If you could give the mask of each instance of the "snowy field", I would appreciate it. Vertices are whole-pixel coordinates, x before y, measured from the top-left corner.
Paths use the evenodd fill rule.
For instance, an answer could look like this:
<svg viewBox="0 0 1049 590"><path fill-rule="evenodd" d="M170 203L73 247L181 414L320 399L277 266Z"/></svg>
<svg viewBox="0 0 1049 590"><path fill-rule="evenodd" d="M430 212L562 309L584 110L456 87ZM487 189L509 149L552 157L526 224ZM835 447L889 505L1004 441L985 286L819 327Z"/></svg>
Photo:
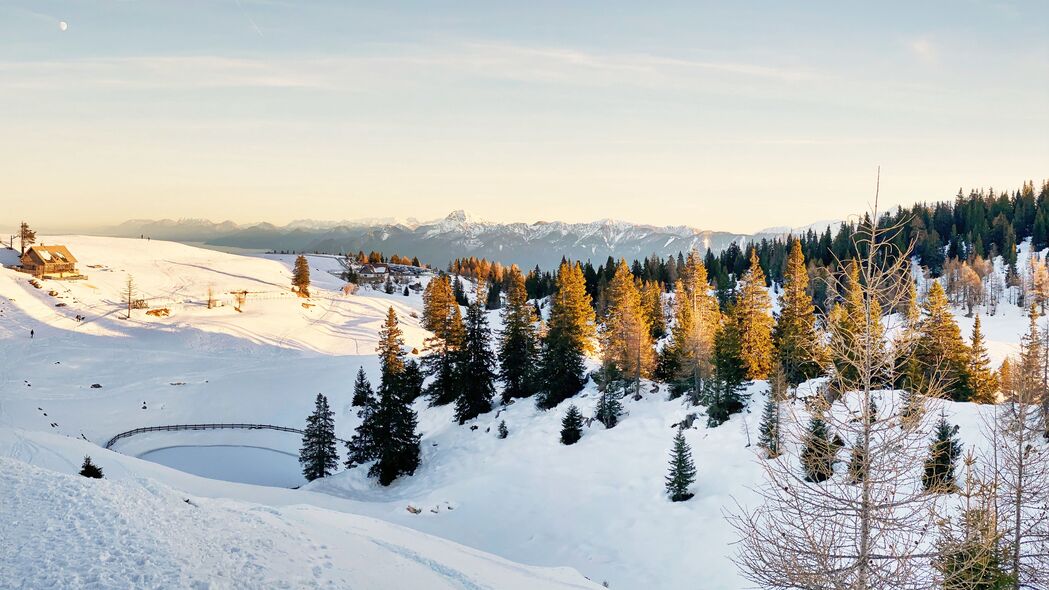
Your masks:
<svg viewBox="0 0 1049 590"><path fill-rule="evenodd" d="M193 585L211 573L255 587L286 579L289 586L388 587L354 575L372 575L385 567L404 575L402 587L510 588L595 587L581 576L619 588L746 588L728 558L734 538L722 512L736 501L748 503L761 476L750 440L756 436L758 412L740 414L718 429L705 429L702 416L686 434L699 472L692 501L671 504L663 495L663 478L675 425L689 413L703 411L654 391L640 401L624 400L627 416L611 431L594 422L574 447L557 443L564 406L542 413L527 399L458 426L450 408L428 408L418 401L423 464L416 474L384 489L355 469L298 488L296 434L239 431L153 433L121 440L112 452L99 448L116 433L144 426L214 422L250 422L301 428L318 392L327 395L335 412L337 437L350 438L358 421L350 405L353 377L360 366L377 382L376 334L388 306L396 307L409 348L422 349L421 297L367 290L344 296L333 258L311 257L314 298L304 300L289 293L291 256L268 255L246 257L159 241L60 235L40 241L68 245L88 280L30 286L27 275L0 269L0 474L9 493L0 494L2 532L20 544L0 555L0 565L26 578L71 571L102 587ZM998 317L982 319L994 364L1011 352L1028 322L1017 307L1002 303ZM153 318L138 310L125 320L120 301L129 273L150 307L165 307L171 315ZM979 438L977 409L969 404L946 404L967 446ZM90 453L110 480L98 483L69 476ZM49 548L79 544L88 530L70 530L74 513L86 528L100 527L98 543L64 554ZM591 416L597 392L591 385L573 402ZM143 559L151 563L135 581L123 566ZM242 311L235 311L230 291L250 292ZM749 390L758 409L765 386L756 382ZM160 521L175 531L170 539L149 525ZM505 419L511 435L500 441L494 430ZM503 560L536 566L573 568L553 571L517 565ZM962 332L968 337L972 319L960 317ZM222 305L208 309L208 288Z"/></svg>

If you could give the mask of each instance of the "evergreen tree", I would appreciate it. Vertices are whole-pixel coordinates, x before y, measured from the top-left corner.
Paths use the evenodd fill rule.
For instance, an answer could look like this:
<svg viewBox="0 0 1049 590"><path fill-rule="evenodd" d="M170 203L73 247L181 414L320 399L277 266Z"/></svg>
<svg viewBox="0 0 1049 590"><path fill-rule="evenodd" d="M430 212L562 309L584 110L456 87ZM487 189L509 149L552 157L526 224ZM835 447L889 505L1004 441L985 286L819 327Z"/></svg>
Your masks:
<svg viewBox="0 0 1049 590"><path fill-rule="evenodd" d="M466 294L465 289L460 276L456 275L453 285L453 293L456 303L461 306L465 306L469 305L469 300Z"/></svg>
<svg viewBox="0 0 1049 590"><path fill-rule="evenodd" d="M505 420L501 420L498 426L498 438L502 439L506 439L509 435L509 431L507 426Z"/></svg>
<svg viewBox="0 0 1049 590"><path fill-rule="evenodd" d="M817 410L812 413L807 431L803 438L803 447L800 458L804 474L805 481L818 483L828 480L833 474L833 464L835 459L836 447L830 436L827 424L823 417L822 412Z"/></svg>
<svg viewBox="0 0 1049 590"><path fill-rule="evenodd" d="M919 335L915 355L922 368L926 382L940 387L951 394L952 399L956 401L968 401L965 389L967 348L961 337L960 330L951 313L948 300L941 284L937 281L932 283L923 310L924 316L919 326Z"/></svg>
<svg viewBox="0 0 1049 590"><path fill-rule="evenodd" d="M551 307L541 354L541 376L537 404L540 408L549 409L581 391L586 382L584 355L593 349L594 327L594 316L590 297L586 292L584 280L580 266L563 261L558 273L555 293L551 298Z"/></svg>
<svg viewBox="0 0 1049 590"><path fill-rule="evenodd" d="M424 341L424 351L423 364L428 374L433 378L427 389L431 405L437 406L449 404L456 400L462 385L463 371L462 367L463 357L463 349L466 343L466 331L463 323L459 305L452 301L450 306L445 306L443 311L445 315L435 318L433 335Z"/></svg>
<svg viewBox="0 0 1049 590"><path fill-rule="evenodd" d="M618 423L623 410L618 394L613 387L606 387L599 397L598 403L595 411L597 420L601 422L608 429L615 427Z"/></svg>
<svg viewBox="0 0 1049 590"><path fill-rule="evenodd" d="M673 502L687 501L695 495L688 490L696 478L696 471L691 454L691 450L685 439L683 431L679 429L675 436L671 453L669 472L665 479L666 493Z"/></svg>
<svg viewBox="0 0 1049 590"><path fill-rule="evenodd" d="M694 397L699 395L702 382L711 374L715 337L721 321L717 300L711 295L706 267L693 249L681 268L681 278L675 286L674 305L675 320L671 333L671 340L665 356L670 366L673 393L678 395L688 392Z"/></svg>
<svg viewBox="0 0 1049 590"><path fill-rule="evenodd" d="M864 447L862 433L851 449L848 471L849 481L854 484L861 483L867 476L869 459Z"/></svg>
<svg viewBox="0 0 1049 590"><path fill-rule="evenodd" d="M773 376L770 382L765 404L759 426L759 439L758 446L765 450L768 458L774 458L779 456L782 437L780 430L780 403L786 399L786 375L781 367Z"/></svg>
<svg viewBox="0 0 1049 590"><path fill-rule="evenodd" d="M651 338L655 340L663 337L666 333L666 321L663 304L663 289L658 281L653 280L644 282L641 295L645 318L649 326Z"/></svg>
<svg viewBox="0 0 1049 590"><path fill-rule="evenodd" d="M936 554L932 564L941 576L943 590L1007 590L1015 588L1014 578L1005 571L1008 558L1008 545L1004 543L998 514L994 505L996 485L987 482L979 481L974 474L975 457L970 453L964 460L966 472L964 489L960 490L961 504L959 514L940 519L940 536L936 542Z"/></svg>
<svg viewBox="0 0 1049 590"><path fill-rule="evenodd" d="M301 297L309 297L310 273L308 261L304 255L298 255L294 264L292 276L292 285Z"/></svg>
<svg viewBox="0 0 1049 590"><path fill-rule="evenodd" d="M744 277L744 284L737 298L735 309L735 315L739 332L741 357L747 369L747 379L754 380L765 379L772 371L774 351L772 336L773 326L772 307L765 281L765 276L761 268L756 249L751 249L750 266Z"/></svg>
<svg viewBox="0 0 1049 590"><path fill-rule="evenodd" d="M968 398L974 402L984 404L995 404L999 385L996 377L990 366L990 361L981 328L980 316L976 314L971 339L971 343L968 348L967 368L965 373Z"/></svg>
<svg viewBox="0 0 1049 590"><path fill-rule="evenodd" d="M365 406L368 400L373 397L374 393L371 385L367 378L363 367L360 367L354 385L354 390L351 405L355 407L361 407Z"/></svg>
<svg viewBox="0 0 1049 590"><path fill-rule="evenodd" d="M739 413L745 406L744 402L743 389L737 382L729 380L723 377L721 372L716 366L713 375L702 384L701 400L707 407L708 427L716 427L729 420L732 414Z"/></svg>
<svg viewBox="0 0 1049 590"><path fill-rule="evenodd" d="M800 240L796 239L792 241L784 275L783 290L780 298L781 310L776 323L774 338L779 358L788 383L795 386L819 374L821 362L820 350L822 346L816 327L815 307L808 292L809 278L806 268Z"/></svg>
<svg viewBox="0 0 1049 590"><path fill-rule="evenodd" d="M582 435L583 418L581 412L573 403L569 407L562 421L562 428L560 436L561 443L565 445L570 445L574 444L580 440Z"/></svg>
<svg viewBox="0 0 1049 590"><path fill-rule="evenodd" d="M376 400L362 409L363 420L349 444L350 456L347 467L370 460L376 460L367 473L371 477L377 477L381 485L387 486L402 474L412 475L420 463L419 436L416 432L416 416L404 391L405 357L402 334L395 311L390 307L383 327L380 331L377 352L380 360L381 378Z"/></svg>
<svg viewBox="0 0 1049 590"><path fill-rule="evenodd" d="M461 424L491 410L491 405L495 392L495 359L490 347L490 333L483 304L475 301L469 308L467 315L465 345L463 352L461 387L459 395L456 399L455 417Z"/></svg>
<svg viewBox="0 0 1049 590"><path fill-rule="evenodd" d="M90 456L85 456L79 475L89 478L100 479L104 478L103 470L98 466L93 463Z"/></svg>
<svg viewBox="0 0 1049 590"><path fill-rule="evenodd" d="M425 379L420 363L410 358L405 360L405 368L401 378L403 389L403 394L407 402L413 402L423 394L423 386Z"/></svg>
<svg viewBox="0 0 1049 590"><path fill-rule="evenodd" d="M925 461L922 482L925 490L935 493L952 493L957 490L955 475L955 466L961 454L961 445L957 438L958 426L951 426L947 421L945 416L942 412L936 427L933 441L930 446L928 459Z"/></svg>
<svg viewBox="0 0 1049 590"><path fill-rule="evenodd" d="M654 352L650 329L642 303L641 293L638 289L636 281L625 260L621 259L617 267L608 291L608 305L600 333L604 365L620 378L628 379L634 383L634 394L640 396L640 379L649 376L654 364Z"/></svg>
<svg viewBox="0 0 1049 590"><path fill-rule="evenodd" d="M499 370L499 377L503 384L502 400L507 404L511 399L527 397L533 394L535 389L536 367L539 353L536 329L536 315L533 308L528 302L524 278L515 265L509 270L506 304L502 311L503 330L500 336L498 356Z"/></svg>
<svg viewBox="0 0 1049 590"><path fill-rule="evenodd" d="M334 412L330 410L327 398L318 392L315 402L315 410L307 419L307 423L303 433L299 459L305 479L309 481L332 475L339 462L334 426Z"/></svg>

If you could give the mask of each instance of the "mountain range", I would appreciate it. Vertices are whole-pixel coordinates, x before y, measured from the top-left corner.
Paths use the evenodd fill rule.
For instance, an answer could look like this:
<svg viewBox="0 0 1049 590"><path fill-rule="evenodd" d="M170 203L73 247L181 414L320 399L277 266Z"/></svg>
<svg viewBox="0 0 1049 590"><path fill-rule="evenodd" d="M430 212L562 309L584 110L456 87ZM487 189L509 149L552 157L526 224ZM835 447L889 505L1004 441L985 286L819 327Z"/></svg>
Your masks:
<svg viewBox="0 0 1049 590"><path fill-rule="evenodd" d="M479 220L462 210L455 210L443 219L425 222L412 219L402 222L384 218L343 221L296 220L282 227L267 222L241 225L228 221L218 223L200 219L131 220L105 231L110 235L128 237L146 236L173 241L198 243L219 248L331 253L380 251L388 255L416 256L423 262L442 267L454 258L473 256L529 268L537 265L545 269L555 268L562 257L602 262L609 256L631 260L655 254L666 256L697 249L701 254L710 249L717 252L736 242L743 244L751 240L813 229L820 231L839 222L826 221L799 228L778 227L751 234L706 230L685 226L657 226L607 219L586 223L543 221L531 223L498 223Z"/></svg>

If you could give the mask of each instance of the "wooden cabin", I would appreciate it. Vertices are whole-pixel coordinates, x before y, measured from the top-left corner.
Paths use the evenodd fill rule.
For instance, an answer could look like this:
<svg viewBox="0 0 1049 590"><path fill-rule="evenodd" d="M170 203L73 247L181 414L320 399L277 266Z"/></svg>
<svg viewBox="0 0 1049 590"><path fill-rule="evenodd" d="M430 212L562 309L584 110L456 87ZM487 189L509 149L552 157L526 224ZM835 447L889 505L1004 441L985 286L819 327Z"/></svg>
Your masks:
<svg viewBox="0 0 1049 590"><path fill-rule="evenodd" d="M29 248L20 258L20 270L41 279L76 279L83 278L76 269L77 260L64 245L36 245Z"/></svg>

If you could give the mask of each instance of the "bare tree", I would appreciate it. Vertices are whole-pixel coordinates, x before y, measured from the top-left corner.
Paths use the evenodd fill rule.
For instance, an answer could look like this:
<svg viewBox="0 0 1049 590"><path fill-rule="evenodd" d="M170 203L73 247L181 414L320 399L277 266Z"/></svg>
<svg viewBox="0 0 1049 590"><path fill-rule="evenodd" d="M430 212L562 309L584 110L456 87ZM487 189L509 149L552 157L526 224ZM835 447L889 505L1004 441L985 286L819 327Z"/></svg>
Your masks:
<svg viewBox="0 0 1049 590"><path fill-rule="evenodd" d="M134 280L132 275L128 274L122 295L125 303L126 303L126 319L130 319L134 303L136 291Z"/></svg>
<svg viewBox="0 0 1049 590"><path fill-rule="evenodd" d="M36 241L36 232L29 227L28 223L23 221L20 226L19 234L21 255L24 255L25 251L27 245L33 245Z"/></svg>
<svg viewBox="0 0 1049 590"><path fill-rule="evenodd" d="M1003 384L1006 401L998 406L989 428L992 442L990 460L997 502L998 520L1007 554L1007 565L1013 579L1011 587L1017 589L1049 589L1049 451L1044 440L1040 405L1045 393L1042 343L1037 324L1037 313L1032 305L1030 330L1021 343L1020 352Z"/></svg>
<svg viewBox="0 0 1049 590"><path fill-rule="evenodd" d="M734 559L745 577L763 588L822 590L926 589L930 587L936 495L923 493L920 479L925 443L920 420L904 423L897 396L882 390L895 379L896 360L908 354L886 354L880 309L897 309L910 290L900 283L909 280L910 254L894 245L901 227L877 227L877 197L872 217L861 224L854 244L859 274L859 301L854 294L849 321L827 321L829 331L830 385L827 396L812 403L817 415L824 418L828 434L819 445L800 427L804 418L794 406L787 405L783 419L784 453L776 458L758 462L765 473L765 482L756 490L761 503L757 506L738 505L728 519L740 537ZM806 477L799 465L818 462L833 469L844 441L855 441L847 474L838 469L824 477ZM939 391L935 383L924 383L921 390L910 392L920 402ZM819 484L810 479L826 479Z"/></svg>

